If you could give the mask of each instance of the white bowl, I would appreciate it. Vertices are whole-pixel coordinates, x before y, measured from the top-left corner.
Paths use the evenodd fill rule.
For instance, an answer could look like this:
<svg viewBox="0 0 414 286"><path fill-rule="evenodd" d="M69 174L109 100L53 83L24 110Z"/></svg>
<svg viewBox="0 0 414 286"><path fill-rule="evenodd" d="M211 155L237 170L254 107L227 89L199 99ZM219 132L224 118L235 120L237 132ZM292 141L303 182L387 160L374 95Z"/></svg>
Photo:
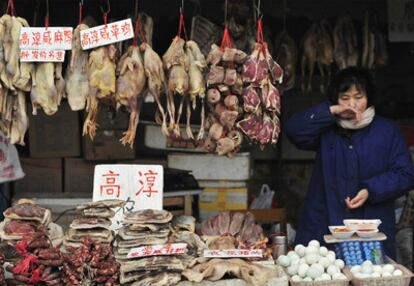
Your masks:
<svg viewBox="0 0 414 286"><path fill-rule="evenodd" d="M377 219L367 220L349 219L343 221L345 226L350 230L354 230L354 231L363 229L366 230L377 230L380 224L381 224L381 220Z"/></svg>
<svg viewBox="0 0 414 286"><path fill-rule="evenodd" d="M346 239L351 237L355 232L355 231L347 229L350 231L343 231L339 232L335 231L335 229L340 228L347 228L347 227L343 225L341 226L329 226L329 229L331 233L335 238L342 239Z"/></svg>
<svg viewBox="0 0 414 286"><path fill-rule="evenodd" d="M377 228L376 230L364 231L356 231L357 235L362 238L371 238L375 236L376 236L379 231Z"/></svg>

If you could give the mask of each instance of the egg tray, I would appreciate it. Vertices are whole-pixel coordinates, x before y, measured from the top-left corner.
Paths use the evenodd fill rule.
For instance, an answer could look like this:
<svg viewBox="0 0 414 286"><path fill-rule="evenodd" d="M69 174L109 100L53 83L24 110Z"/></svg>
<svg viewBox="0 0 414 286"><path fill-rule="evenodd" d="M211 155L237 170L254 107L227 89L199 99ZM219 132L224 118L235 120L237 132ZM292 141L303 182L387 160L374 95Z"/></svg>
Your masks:
<svg viewBox="0 0 414 286"><path fill-rule="evenodd" d="M381 241L372 241L368 242L364 241L354 241L350 242L342 242L335 245L335 253L338 258L343 260L347 266L361 265L363 261L370 260L373 264L380 264L384 263L385 257L383 246Z"/></svg>
<svg viewBox="0 0 414 286"><path fill-rule="evenodd" d="M345 276L349 279L345 280L338 280L318 281L306 281L294 282L290 277L289 279L290 285L293 286L348 286L351 280L349 275L345 273L344 272Z"/></svg>
<svg viewBox="0 0 414 286"><path fill-rule="evenodd" d="M371 278L359 279L354 276L348 267L344 268L344 272L346 276L351 278L352 285L357 286L409 286L410 284L411 277L413 277L413 273L409 270L403 266L398 264L394 264L395 268L401 270L404 274L401 276L383 277L375 278Z"/></svg>

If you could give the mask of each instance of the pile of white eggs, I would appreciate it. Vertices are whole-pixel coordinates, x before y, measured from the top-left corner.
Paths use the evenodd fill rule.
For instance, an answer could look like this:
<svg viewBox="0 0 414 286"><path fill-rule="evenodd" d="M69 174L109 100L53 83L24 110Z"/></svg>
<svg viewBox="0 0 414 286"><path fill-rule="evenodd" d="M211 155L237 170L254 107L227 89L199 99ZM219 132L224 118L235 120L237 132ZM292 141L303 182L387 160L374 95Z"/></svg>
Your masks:
<svg viewBox="0 0 414 286"><path fill-rule="evenodd" d="M289 252L288 254L279 256L277 260L278 265L285 267L286 272L291 278L293 282L310 281L346 280L347 278L341 271L345 266L343 261L339 259L336 259L336 255L333 251L329 251L326 247L320 245L318 241L312 239L306 247L300 244L295 247L294 251Z"/></svg>
<svg viewBox="0 0 414 286"><path fill-rule="evenodd" d="M398 276L402 276L403 272L400 270L395 268L394 265L390 264L382 265L373 265L371 261L366 261L361 265L359 265L353 266L350 270L354 277L358 279L374 278L387 277Z"/></svg>

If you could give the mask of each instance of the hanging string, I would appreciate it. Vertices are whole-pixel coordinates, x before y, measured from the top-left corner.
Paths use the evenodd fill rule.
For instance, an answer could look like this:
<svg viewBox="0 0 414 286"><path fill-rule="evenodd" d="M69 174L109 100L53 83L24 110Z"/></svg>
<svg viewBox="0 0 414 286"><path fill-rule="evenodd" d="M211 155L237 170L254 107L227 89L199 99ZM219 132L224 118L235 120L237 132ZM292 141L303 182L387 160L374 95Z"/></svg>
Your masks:
<svg viewBox="0 0 414 286"><path fill-rule="evenodd" d="M79 3L79 25L82 23L83 19L83 0L80 0Z"/></svg>
<svg viewBox="0 0 414 286"><path fill-rule="evenodd" d="M135 32L134 36L133 45L136 46L138 45L138 37L144 43L146 43L146 38L143 29L141 29L139 21L138 4L138 0L135 0Z"/></svg>
<svg viewBox="0 0 414 286"><path fill-rule="evenodd" d="M46 0L46 13L45 20L45 24L46 30L49 26L49 0Z"/></svg>
<svg viewBox="0 0 414 286"><path fill-rule="evenodd" d="M225 0L225 13L224 24L225 28L224 29L223 36L221 44L221 48L223 51L226 47L231 48L232 48L232 44L228 27L228 0Z"/></svg>
<svg viewBox="0 0 414 286"><path fill-rule="evenodd" d="M188 41L187 32L184 20L184 0L181 0L180 15L179 26L177 36L180 37L181 37L182 30L184 33L184 39L186 42Z"/></svg>
<svg viewBox="0 0 414 286"><path fill-rule="evenodd" d="M105 27L107 26L107 19L108 15L110 12L110 0L107 0L107 9L105 12L102 6L100 6L101 11L103 15L103 19Z"/></svg>
<svg viewBox="0 0 414 286"><path fill-rule="evenodd" d="M14 0L9 0L8 3L6 11L6 14L9 14L13 16L16 16L15 8L14 4Z"/></svg>

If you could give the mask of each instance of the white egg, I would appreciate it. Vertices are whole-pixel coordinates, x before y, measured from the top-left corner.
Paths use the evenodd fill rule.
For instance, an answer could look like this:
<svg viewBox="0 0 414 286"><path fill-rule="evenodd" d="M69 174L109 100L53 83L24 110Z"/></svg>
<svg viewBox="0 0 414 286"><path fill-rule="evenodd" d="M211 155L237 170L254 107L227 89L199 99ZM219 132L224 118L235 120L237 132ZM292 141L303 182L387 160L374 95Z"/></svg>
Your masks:
<svg viewBox="0 0 414 286"><path fill-rule="evenodd" d="M297 272L300 277L304 278L306 275L306 273L309 267L307 264L301 264L300 266L299 264L298 270Z"/></svg>
<svg viewBox="0 0 414 286"><path fill-rule="evenodd" d="M367 260L362 263L362 267L367 266L371 266L372 268L373 264L371 261Z"/></svg>
<svg viewBox="0 0 414 286"><path fill-rule="evenodd" d="M287 254L288 257L290 258L295 255L298 255L294 252L296 251L289 251Z"/></svg>
<svg viewBox="0 0 414 286"><path fill-rule="evenodd" d="M291 260L290 266L294 265L298 266L297 267L301 264L299 260L293 260L292 262Z"/></svg>
<svg viewBox="0 0 414 286"><path fill-rule="evenodd" d="M394 276L402 276L403 274L404 273L400 270L399 269L395 270L392 274Z"/></svg>
<svg viewBox="0 0 414 286"><path fill-rule="evenodd" d="M331 280L331 276L329 274L325 273L323 273L320 278L323 280L321 281L326 281Z"/></svg>
<svg viewBox="0 0 414 286"><path fill-rule="evenodd" d="M336 260L335 261L335 266L339 268L339 269L343 269L345 265L343 260L338 259Z"/></svg>
<svg viewBox="0 0 414 286"><path fill-rule="evenodd" d="M320 264L325 268L326 268L331 264L328 258L326 257L321 257L318 262Z"/></svg>
<svg viewBox="0 0 414 286"><path fill-rule="evenodd" d="M306 273L306 276L311 278L314 279L321 276L323 272L323 270L321 271L316 267L312 266L310 267L309 267Z"/></svg>
<svg viewBox="0 0 414 286"><path fill-rule="evenodd" d="M289 257L288 255L289 259L290 257L290 262L291 264L295 262L299 262L300 258L295 252L294 254Z"/></svg>
<svg viewBox="0 0 414 286"><path fill-rule="evenodd" d="M316 268L322 273L320 274L324 273L325 268L320 264L319 263L315 263L310 266Z"/></svg>
<svg viewBox="0 0 414 286"><path fill-rule="evenodd" d="M356 266L352 266L350 270L352 274L355 274L360 272L362 267L359 265L354 265Z"/></svg>
<svg viewBox="0 0 414 286"><path fill-rule="evenodd" d="M327 273L332 276L333 274L341 272L340 271L336 266L332 265L331 265L327 268Z"/></svg>
<svg viewBox="0 0 414 286"><path fill-rule="evenodd" d="M289 276L293 276L297 274L297 272L299 265L292 265L288 267L287 270L286 270L289 275Z"/></svg>
<svg viewBox="0 0 414 286"><path fill-rule="evenodd" d="M308 247L312 247L319 248L320 246L320 245L319 241L316 240L312 240L308 243Z"/></svg>
<svg viewBox="0 0 414 286"><path fill-rule="evenodd" d="M392 277L392 274L388 272L383 272L381 276L384 277Z"/></svg>
<svg viewBox="0 0 414 286"><path fill-rule="evenodd" d="M306 254L305 260L306 258L306 263L310 265L311 265L319 261L320 258L319 255L315 254L308 254L307 256Z"/></svg>
<svg viewBox="0 0 414 286"><path fill-rule="evenodd" d="M393 273L395 269L395 267L391 264L387 264L385 265L384 265L382 269L383 271L384 272Z"/></svg>
<svg viewBox="0 0 414 286"><path fill-rule="evenodd" d="M319 252L320 256L321 256L325 257L328 253L329 252L327 248L325 246L321 246L323 247L320 247Z"/></svg>
<svg viewBox="0 0 414 286"><path fill-rule="evenodd" d="M360 279L365 279L370 277L370 275L362 273L358 273L354 274L355 278Z"/></svg>
<svg viewBox="0 0 414 286"><path fill-rule="evenodd" d="M382 274L382 267L379 265L373 265L372 269L373 267L373 272L375 273Z"/></svg>
<svg viewBox="0 0 414 286"><path fill-rule="evenodd" d="M290 261L289 257L286 256L286 255L282 255L278 257L277 262L280 265L284 267L288 267L290 265Z"/></svg>
<svg viewBox="0 0 414 286"><path fill-rule="evenodd" d="M299 245L296 245L295 250L296 253L301 257L305 256L306 247L301 244L297 244Z"/></svg>
<svg viewBox="0 0 414 286"><path fill-rule="evenodd" d="M336 258L335 254L330 252L326 255L326 256L332 265L334 262L335 262Z"/></svg>
<svg viewBox="0 0 414 286"><path fill-rule="evenodd" d="M381 276L381 274L377 272L373 272L371 275L372 278L380 278Z"/></svg>
<svg viewBox="0 0 414 286"><path fill-rule="evenodd" d="M328 250L328 255L331 255L335 257L336 260L336 256L335 252L330 250L329 252Z"/></svg>
<svg viewBox="0 0 414 286"><path fill-rule="evenodd" d="M306 264L306 259L307 258L303 257L301 259L300 257L299 263L302 264Z"/></svg>
<svg viewBox="0 0 414 286"><path fill-rule="evenodd" d="M313 278L308 277L305 277L303 280L303 281L308 282L314 281L311 279Z"/></svg>
<svg viewBox="0 0 414 286"><path fill-rule="evenodd" d="M314 254L318 254L319 256L319 249L313 246L308 246L305 251L305 255Z"/></svg>
<svg viewBox="0 0 414 286"><path fill-rule="evenodd" d="M371 275L373 273L373 269L371 265L366 265L368 264L364 265L363 265L361 269L361 273Z"/></svg>
<svg viewBox="0 0 414 286"><path fill-rule="evenodd" d="M340 273L336 273L332 275L332 280L347 280L347 278L344 274Z"/></svg>
<svg viewBox="0 0 414 286"><path fill-rule="evenodd" d="M296 275L295 275L291 277L291 280L294 282L301 282L302 280L302 278L300 276Z"/></svg>

